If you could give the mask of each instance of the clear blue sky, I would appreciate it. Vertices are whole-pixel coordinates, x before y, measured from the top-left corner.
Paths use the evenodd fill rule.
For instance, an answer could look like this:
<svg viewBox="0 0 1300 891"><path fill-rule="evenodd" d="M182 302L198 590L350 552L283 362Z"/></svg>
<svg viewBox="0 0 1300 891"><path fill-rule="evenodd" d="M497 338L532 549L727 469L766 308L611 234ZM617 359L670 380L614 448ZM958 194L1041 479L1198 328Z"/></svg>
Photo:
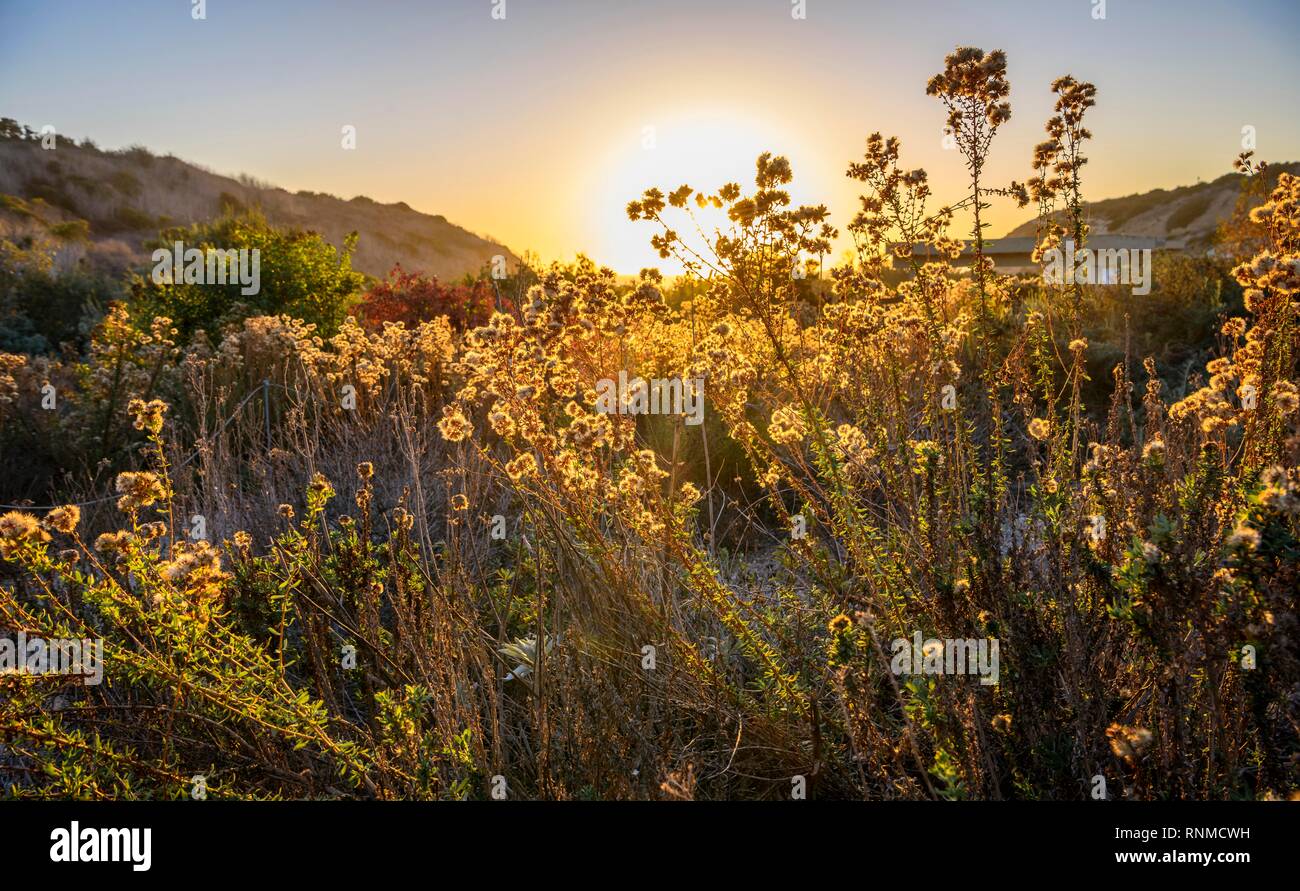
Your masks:
<svg viewBox="0 0 1300 891"><path fill-rule="evenodd" d="M1087 193L1096 199L1212 178L1228 170L1246 124L1257 127L1260 158L1300 160L1300 0L1107 0L1105 21L1092 19L1093 0L806 1L807 20L793 20L790 0L507 0L505 21L492 19L493 0L259 0L208 0L206 21L193 21L190 0L0 0L0 114L114 148L138 142L227 173L245 172L283 186L407 203L552 258L583 250L625 271L653 261L641 231L622 220L622 206L647 184L715 186L725 179L747 180L758 149L787 153L795 164L799 199L826 202L841 226L856 209L844 169L873 129L902 137L906 162L929 169L940 198L958 197L960 162L940 145L943 109L924 95L925 82L957 43L1008 51L1014 116L994 147L993 177L1022 179L1051 102L1048 83L1068 72L1098 85ZM1024 212L996 208L994 232L1019 222ZM357 126L357 151L340 150L340 127Z"/></svg>

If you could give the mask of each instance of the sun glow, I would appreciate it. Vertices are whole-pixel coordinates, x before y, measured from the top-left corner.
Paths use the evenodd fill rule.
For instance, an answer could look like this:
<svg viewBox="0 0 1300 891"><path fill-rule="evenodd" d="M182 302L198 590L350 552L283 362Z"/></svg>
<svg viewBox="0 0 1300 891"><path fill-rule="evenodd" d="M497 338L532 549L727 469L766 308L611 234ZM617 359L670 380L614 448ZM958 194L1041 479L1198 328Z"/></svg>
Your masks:
<svg viewBox="0 0 1300 891"><path fill-rule="evenodd" d="M662 260L648 242L656 227L627 219L626 203L640 197L647 188L657 187L666 193L684 184L712 193L727 182L736 182L746 194L753 189L755 159L765 151L790 158L796 177L790 188L793 205L826 201L825 171L815 169L814 154L789 131L741 113L699 110L620 130L620 139L609 147L600 163L594 166L583 187L587 206L592 207L591 258L622 273L633 274L645 267L655 266L666 274L679 274L683 269L675 259ZM678 232L694 247L729 224L724 212L710 208L702 210L691 208L701 230L697 232L685 216L672 216Z"/></svg>

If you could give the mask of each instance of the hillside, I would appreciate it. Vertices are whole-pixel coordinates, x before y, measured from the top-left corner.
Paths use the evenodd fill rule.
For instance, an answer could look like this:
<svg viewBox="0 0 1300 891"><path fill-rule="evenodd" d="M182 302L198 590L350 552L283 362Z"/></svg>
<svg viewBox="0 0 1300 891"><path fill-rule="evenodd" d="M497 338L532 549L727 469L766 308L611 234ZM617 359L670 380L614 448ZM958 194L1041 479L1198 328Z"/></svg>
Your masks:
<svg viewBox="0 0 1300 891"><path fill-rule="evenodd" d="M1210 247L1218 223L1230 216L1240 193L1242 174L1230 173L1211 181L1172 189L1157 189L1142 193L1086 204L1093 234L1121 234L1183 241L1189 250L1203 250ZM1300 173L1300 161L1270 165L1267 176L1273 181L1280 172ZM1006 237L1034 236L1036 220L1029 220L1007 233Z"/></svg>
<svg viewBox="0 0 1300 891"><path fill-rule="evenodd" d="M381 204L362 196L346 200L330 195L303 191L294 193L243 177L239 179L219 175L171 156L158 157L139 147L112 153L60 139L57 149L43 151L38 140L0 138L0 194L24 199L0 203L6 229L21 231L26 208L37 207L43 220L68 223L80 219L88 222L87 241L75 251L103 268L146 261L144 246L163 227L211 220L227 209L259 208L273 225L314 230L338 247L350 231L359 233L352 267L370 275L383 278L395 264L447 280L478 272L496 255L504 255L512 266L516 256L504 246L454 225L442 216L417 212L404 203Z"/></svg>

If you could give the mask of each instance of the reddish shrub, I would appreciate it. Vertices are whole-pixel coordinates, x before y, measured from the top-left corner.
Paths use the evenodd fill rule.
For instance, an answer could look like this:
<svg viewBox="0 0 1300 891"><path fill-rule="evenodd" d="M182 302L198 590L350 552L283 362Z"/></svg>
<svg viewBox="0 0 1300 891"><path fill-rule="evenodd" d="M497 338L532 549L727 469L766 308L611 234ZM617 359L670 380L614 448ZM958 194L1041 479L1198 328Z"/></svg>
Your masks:
<svg viewBox="0 0 1300 891"><path fill-rule="evenodd" d="M365 294L359 309L362 320L369 326L378 328L385 322L402 322L409 326L440 316L447 316L456 329L463 330L485 324L497 307L497 294L492 282L482 279L453 284L440 283L435 277L405 271L396 264L386 280L377 284Z"/></svg>

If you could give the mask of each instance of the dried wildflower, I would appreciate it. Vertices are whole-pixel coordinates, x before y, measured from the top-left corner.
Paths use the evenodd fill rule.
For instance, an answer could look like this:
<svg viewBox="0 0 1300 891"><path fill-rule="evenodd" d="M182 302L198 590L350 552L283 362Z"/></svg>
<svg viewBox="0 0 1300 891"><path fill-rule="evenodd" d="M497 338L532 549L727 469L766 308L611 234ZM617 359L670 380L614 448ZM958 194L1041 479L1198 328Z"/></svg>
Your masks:
<svg viewBox="0 0 1300 891"><path fill-rule="evenodd" d="M146 431L155 435L161 433L163 427L165 414L168 408L166 402L156 399L147 402L137 398L131 400L128 405L128 410L133 416L133 425L136 430Z"/></svg>
<svg viewBox="0 0 1300 891"><path fill-rule="evenodd" d="M100 534L94 544L94 549L98 552L111 556L124 553L131 543L133 538L130 532L125 530L121 530L114 532Z"/></svg>
<svg viewBox="0 0 1300 891"><path fill-rule="evenodd" d="M859 428L848 424L841 424L836 430L836 438L832 445L832 451L839 459L859 471L866 470L870 463L876 456L876 451L870 447L866 437Z"/></svg>
<svg viewBox="0 0 1300 891"><path fill-rule="evenodd" d="M1158 435L1149 441L1143 448L1142 457L1145 462L1152 464L1158 464L1163 461L1166 449L1163 439Z"/></svg>
<svg viewBox="0 0 1300 891"><path fill-rule="evenodd" d="M851 619L846 615L842 613L830 620L828 627L829 631L834 634L840 634L851 630L853 624Z"/></svg>
<svg viewBox="0 0 1300 891"><path fill-rule="evenodd" d="M1150 730L1114 723L1108 727L1106 731L1113 753L1132 766L1149 748L1153 740L1153 736Z"/></svg>
<svg viewBox="0 0 1300 891"><path fill-rule="evenodd" d="M780 444L790 444L801 442L807 434L807 428L801 415L796 408L788 406L780 406L772 414L768 432L774 442Z"/></svg>
<svg viewBox="0 0 1300 891"><path fill-rule="evenodd" d="M372 463L367 461L358 463L356 467L356 471L359 478L363 481L368 481L372 479L374 475L374 467Z"/></svg>
<svg viewBox="0 0 1300 891"><path fill-rule="evenodd" d="M1281 379L1273 384L1270 397L1280 413L1285 414L1290 414L1300 408L1300 393L1293 382Z"/></svg>
<svg viewBox="0 0 1300 891"><path fill-rule="evenodd" d="M536 474L538 467L536 459L531 453L521 453L505 465L505 469L512 482L519 482Z"/></svg>
<svg viewBox="0 0 1300 891"><path fill-rule="evenodd" d="M1000 732L1007 732L1011 729L1012 723L1012 718L1010 714L1003 713L994 716L991 721L992 728Z"/></svg>
<svg viewBox="0 0 1300 891"><path fill-rule="evenodd" d="M143 524L139 528L139 536L143 541L150 542L160 539L166 535L168 531L168 527L166 523L159 521L155 521Z"/></svg>
<svg viewBox="0 0 1300 891"><path fill-rule="evenodd" d="M509 437L514 435L517 429L514 420L508 412L498 405L491 410L488 415L488 422L494 432L503 437ZM578 413L571 410L570 415ZM576 409L576 403L570 402Z"/></svg>
<svg viewBox="0 0 1300 891"><path fill-rule="evenodd" d="M313 475L308 487L308 492L311 497L320 501L326 501L334 497L335 491L332 485L329 481L322 473L316 472Z"/></svg>
<svg viewBox="0 0 1300 891"><path fill-rule="evenodd" d="M450 442L458 442L467 438L473 429L469 421L458 406L447 405L443 409L443 417L438 424L438 428L444 439Z"/></svg>
<svg viewBox="0 0 1300 891"><path fill-rule="evenodd" d="M45 518L45 525L49 528L64 534L73 534L80 520L80 508L75 505L67 505L53 509Z"/></svg>
<svg viewBox="0 0 1300 891"><path fill-rule="evenodd" d="M1071 353L1077 354L1081 354L1087 351L1089 345L1087 339L1081 337L1073 340L1069 343L1069 349Z"/></svg>
<svg viewBox="0 0 1300 891"><path fill-rule="evenodd" d="M461 512L468 510L469 504L467 496L463 494L455 494L451 500L451 506L454 511Z"/></svg>
<svg viewBox="0 0 1300 891"><path fill-rule="evenodd" d="M1006 77L1006 57L1004 51L998 50L985 54L981 49L970 47L959 47L945 58L945 71L932 77L927 85L927 94L941 98L949 110L948 126L955 132L972 129L968 118L983 117L989 129L995 129L1011 117L1010 103L1004 101L1010 90Z"/></svg>
<svg viewBox="0 0 1300 891"><path fill-rule="evenodd" d="M134 512L150 506L166 497L166 491L160 479L153 472L142 471L120 473L116 480L116 490L120 496L117 503L118 509L127 512Z"/></svg>
<svg viewBox="0 0 1300 891"><path fill-rule="evenodd" d="M1218 432L1232 425L1230 420L1220 417L1212 416L1202 418L1200 426L1201 431L1208 436L1213 436Z"/></svg>
<svg viewBox="0 0 1300 891"><path fill-rule="evenodd" d="M219 593L221 583L230 577L221 568L219 551L206 541L189 542L183 541L177 544L171 559L160 565L160 573L163 578L175 585L184 586L189 596L202 598L214 596Z"/></svg>
<svg viewBox="0 0 1300 891"><path fill-rule="evenodd" d="M1232 382L1235 380L1235 376L1227 373L1220 373L1212 376L1209 383L1210 388L1217 391L1226 393L1231 387Z"/></svg>
<svg viewBox="0 0 1300 891"><path fill-rule="evenodd" d="M1041 440L1047 439L1051 431L1051 424L1049 420L1044 418L1035 418L1030 421L1028 432L1034 439Z"/></svg>
<svg viewBox="0 0 1300 891"><path fill-rule="evenodd" d="M41 526L40 522L32 515L16 511L10 511L0 516L0 557L8 559L24 545L37 544L49 541L50 537Z"/></svg>
<svg viewBox="0 0 1300 891"><path fill-rule="evenodd" d="M645 479L639 475L631 468L624 468L620 473L618 485L618 491L626 497L635 498L645 492L647 487Z"/></svg>
<svg viewBox="0 0 1300 891"><path fill-rule="evenodd" d="M570 425L564 432L564 439L580 449L585 450L605 445L610 441L612 433L612 424L609 415L601 414L581 414L574 418Z"/></svg>
<svg viewBox="0 0 1300 891"><path fill-rule="evenodd" d="M1300 517L1300 474L1296 470L1288 471L1276 465L1265 470L1261 475L1261 482L1265 485L1256 498L1263 507L1291 517Z"/></svg>
<svg viewBox="0 0 1300 891"><path fill-rule="evenodd" d="M1086 477L1101 477L1106 469L1106 465L1113 459L1114 455L1112 448L1103 444L1093 442L1089 444L1089 460L1082 466L1082 474Z"/></svg>
<svg viewBox="0 0 1300 891"><path fill-rule="evenodd" d="M1229 319L1221 326L1221 333L1226 336L1233 338L1239 338L1244 335L1246 328L1246 320L1237 316Z"/></svg>

